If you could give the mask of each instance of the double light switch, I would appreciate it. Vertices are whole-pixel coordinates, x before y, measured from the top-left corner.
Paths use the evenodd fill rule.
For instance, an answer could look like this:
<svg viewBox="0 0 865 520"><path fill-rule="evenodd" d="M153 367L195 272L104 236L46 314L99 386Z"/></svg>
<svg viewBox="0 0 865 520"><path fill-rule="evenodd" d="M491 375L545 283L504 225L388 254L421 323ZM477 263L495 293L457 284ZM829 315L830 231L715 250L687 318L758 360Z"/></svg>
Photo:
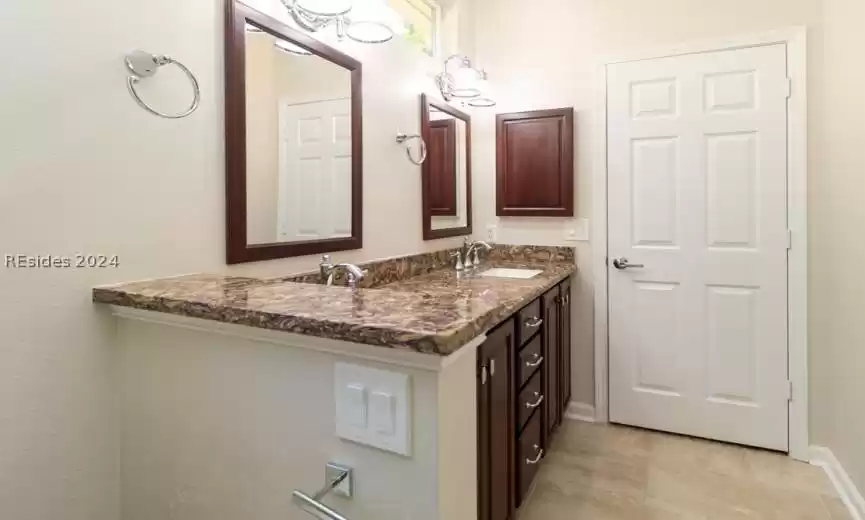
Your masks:
<svg viewBox="0 0 865 520"><path fill-rule="evenodd" d="M405 374L338 362L335 367L336 425L338 437L404 455L410 455L410 444L409 417L410 409L409 376Z"/></svg>

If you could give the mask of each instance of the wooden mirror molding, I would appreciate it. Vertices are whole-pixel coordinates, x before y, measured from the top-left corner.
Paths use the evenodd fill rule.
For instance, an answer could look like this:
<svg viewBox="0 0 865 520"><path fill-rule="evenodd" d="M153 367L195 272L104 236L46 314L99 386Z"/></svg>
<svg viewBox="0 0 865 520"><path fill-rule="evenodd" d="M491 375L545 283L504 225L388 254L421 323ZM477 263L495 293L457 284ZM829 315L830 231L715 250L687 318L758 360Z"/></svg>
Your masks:
<svg viewBox="0 0 865 520"><path fill-rule="evenodd" d="M263 13L234 0L226 0L225 52L225 133L226 155L226 236L227 264L233 264L362 248L362 67L360 62L297 30ZM351 235L325 239L250 244L248 238L247 167L246 30L247 24L305 50L350 72L351 192Z"/></svg>
<svg viewBox="0 0 865 520"><path fill-rule="evenodd" d="M472 234L471 181L471 120L470 116L446 103L421 94L421 132L423 139L427 145L428 155L422 166L422 202L423 234L424 240L430 240ZM452 227L435 228L433 218L458 220L459 224ZM433 110L449 115L453 119L431 120L430 114ZM464 138L464 155L460 155L459 139ZM464 137L458 125L457 120L464 122ZM465 179L461 179L460 164L464 165Z"/></svg>

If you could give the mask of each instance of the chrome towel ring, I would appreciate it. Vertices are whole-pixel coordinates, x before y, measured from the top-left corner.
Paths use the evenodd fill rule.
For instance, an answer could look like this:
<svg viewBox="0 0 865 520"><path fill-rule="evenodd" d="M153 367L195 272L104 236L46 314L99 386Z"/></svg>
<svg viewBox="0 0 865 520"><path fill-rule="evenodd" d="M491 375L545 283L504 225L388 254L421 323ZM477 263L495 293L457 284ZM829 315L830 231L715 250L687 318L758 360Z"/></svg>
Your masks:
<svg viewBox="0 0 865 520"><path fill-rule="evenodd" d="M128 70L132 73L127 79L127 88L134 99L142 108L155 115L170 119L178 119L186 117L193 113L198 108L200 101L200 87L198 81L192 72L184 65L173 58L163 55L154 55L140 50L136 50L126 55L125 62ZM189 108L184 112L177 114L167 114L154 109L144 102L137 92L135 86L143 79L155 75L161 66L174 64L184 72L193 84L194 98Z"/></svg>
<svg viewBox="0 0 865 520"><path fill-rule="evenodd" d="M427 147L425 142L421 135L415 134L409 135L402 133L398 133L396 137L396 142L400 144L405 144L407 157L413 164L422 165L427 157ZM419 160L415 160L412 154L410 146L406 143L416 139L420 142L420 156Z"/></svg>

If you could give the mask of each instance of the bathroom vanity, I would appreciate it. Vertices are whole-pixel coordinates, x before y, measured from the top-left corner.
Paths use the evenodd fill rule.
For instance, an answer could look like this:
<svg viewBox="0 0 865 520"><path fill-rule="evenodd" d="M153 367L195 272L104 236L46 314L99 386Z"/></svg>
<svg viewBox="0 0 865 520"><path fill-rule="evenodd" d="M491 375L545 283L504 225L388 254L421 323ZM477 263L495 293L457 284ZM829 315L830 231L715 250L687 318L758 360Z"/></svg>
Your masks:
<svg viewBox="0 0 865 520"><path fill-rule="evenodd" d="M573 249L496 245L476 271L455 271L450 250L359 265L367 272L356 288L323 285L318 272L271 279L246 278L203 274L121 284L93 289L93 301L109 305L117 319L122 372L127 494L133 509L157 517L162 509L189 507L216 520L234 518L254 501L258 510L273 513L260 518L304 518L289 502L293 489L312 491L322 486L325 463L336 462L353 468L356 481L353 499L328 497L329 505L349 518L466 520L511 519L532 480L570 394L568 293L575 268ZM377 396L386 400L385 413L374 403Z"/></svg>

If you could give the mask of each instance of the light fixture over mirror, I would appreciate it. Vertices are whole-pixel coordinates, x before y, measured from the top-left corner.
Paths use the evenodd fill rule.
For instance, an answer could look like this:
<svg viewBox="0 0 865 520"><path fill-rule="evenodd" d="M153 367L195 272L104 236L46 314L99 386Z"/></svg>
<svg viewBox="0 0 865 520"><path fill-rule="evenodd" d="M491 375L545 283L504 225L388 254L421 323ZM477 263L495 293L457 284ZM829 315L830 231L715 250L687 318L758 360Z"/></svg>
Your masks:
<svg viewBox="0 0 865 520"><path fill-rule="evenodd" d="M296 24L301 28L310 32L317 32L333 26L339 39L348 38L359 43L384 43L392 39L395 34L393 27L402 27L401 22L395 12L385 5L384 0L281 0Z"/></svg>
<svg viewBox="0 0 865 520"><path fill-rule="evenodd" d="M467 56L456 54L447 58L444 63L444 70L435 76L435 80L443 98L447 101L458 99L462 100L463 104L475 107L491 107L496 105L494 100L484 94L487 82L487 73L482 69L475 68Z"/></svg>

